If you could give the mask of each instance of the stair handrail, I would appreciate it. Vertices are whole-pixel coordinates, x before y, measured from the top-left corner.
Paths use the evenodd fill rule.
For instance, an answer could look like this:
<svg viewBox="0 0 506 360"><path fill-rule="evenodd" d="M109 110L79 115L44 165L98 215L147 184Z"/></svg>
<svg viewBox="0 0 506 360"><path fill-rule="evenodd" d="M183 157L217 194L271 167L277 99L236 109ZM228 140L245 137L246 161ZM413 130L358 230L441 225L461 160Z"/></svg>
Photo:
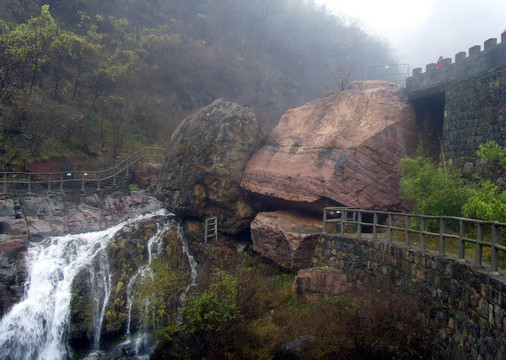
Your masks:
<svg viewBox="0 0 506 360"><path fill-rule="evenodd" d="M101 190L101 182L106 180L113 179L113 187L117 185L116 181L118 176L123 174L128 177L133 166L139 163L144 159L150 160L157 164L161 163L165 149L157 147L145 147L130 155L113 167L106 169L97 171L89 170L74 170L55 172L0 172L0 181L2 184L1 189L3 194L7 193L7 184L26 184L28 193L32 192L32 185L37 184L47 184L48 192L59 187L60 192L64 190L64 183L80 183L83 192L87 183L97 183L97 190Z"/></svg>

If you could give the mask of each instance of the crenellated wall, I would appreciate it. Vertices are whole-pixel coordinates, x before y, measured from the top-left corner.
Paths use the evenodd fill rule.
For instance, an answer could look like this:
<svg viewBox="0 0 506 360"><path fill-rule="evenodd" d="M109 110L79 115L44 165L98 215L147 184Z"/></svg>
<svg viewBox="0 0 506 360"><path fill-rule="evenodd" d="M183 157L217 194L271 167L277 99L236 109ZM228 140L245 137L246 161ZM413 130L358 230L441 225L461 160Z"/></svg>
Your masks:
<svg viewBox="0 0 506 360"><path fill-rule="evenodd" d="M450 58L444 59L439 69L435 63L428 64L424 73L420 67L413 70L413 76L406 79L406 88L408 99L414 106L424 127L431 129L438 128L437 133L441 136L446 158L454 165L460 168L466 175L471 176L480 171L479 163L476 162L475 152L480 144L492 139L502 145L506 145L506 30L501 36L501 43L497 43L497 39L492 38L485 41L483 52L479 45L469 48L467 57L465 52L460 52L455 55L455 62ZM429 108L436 103L433 111Z"/></svg>
<svg viewBox="0 0 506 360"><path fill-rule="evenodd" d="M484 268L473 266L449 256L439 256L429 251L422 251L394 243L324 234L320 239L315 251L314 262L320 266L330 266L343 271L346 275L349 283L372 289L380 287L396 288L407 294L416 296L420 302L426 305L425 310L419 314L420 320L429 332L433 341L431 353L435 359L470 360L502 360L506 358L505 340L506 336L506 273L487 273Z"/></svg>

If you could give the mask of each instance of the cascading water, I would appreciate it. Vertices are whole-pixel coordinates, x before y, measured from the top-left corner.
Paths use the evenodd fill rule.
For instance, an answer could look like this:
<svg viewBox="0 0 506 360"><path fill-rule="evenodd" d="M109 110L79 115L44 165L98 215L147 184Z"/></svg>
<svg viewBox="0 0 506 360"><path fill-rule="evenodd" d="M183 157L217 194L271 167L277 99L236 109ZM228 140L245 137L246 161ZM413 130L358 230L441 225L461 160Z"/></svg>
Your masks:
<svg viewBox="0 0 506 360"><path fill-rule="evenodd" d="M185 304L186 295L191 288L196 285L197 271L197 264L192 255L190 254L187 242L183 240L183 253L187 258L190 266L191 272L191 279L185 290L180 296L180 300L181 306ZM177 324L181 324L183 319L183 315L180 311L177 317ZM178 229L181 235L183 230ZM185 238L181 236L183 239Z"/></svg>
<svg viewBox="0 0 506 360"><path fill-rule="evenodd" d="M133 289L138 279L142 279L146 277L153 277L152 271L150 267L153 257L153 250L157 256L161 253L163 240L161 236L163 234L173 226L173 224L166 222L161 228L159 225L156 234L152 236L149 240L147 245L148 255L148 263L140 267L137 271L130 279L127 285L127 315L128 313L127 328L126 335L129 335L131 330L131 314L134 296Z"/></svg>
<svg viewBox="0 0 506 360"><path fill-rule="evenodd" d="M97 269L91 279L92 289L96 296L95 305L97 312L94 318L93 348L99 348L101 328L111 288L111 277L106 249L108 241L125 225L157 216L168 216L167 212L161 209L150 214L136 217L103 231L49 238L31 247L28 252L29 275L23 300L14 306L0 321L0 358L13 360L22 359L61 360L73 358L68 343L68 332L70 321L70 312L72 285L74 278L81 270L94 265Z"/></svg>
<svg viewBox="0 0 506 360"><path fill-rule="evenodd" d="M109 261L106 252L102 251L98 254L98 261L97 263L98 267L97 271L90 271L90 280L93 296L95 303L95 311L93 315L93 319L94 331L92 340L93 340L92 348L95 350L99 349L100 343L100 335L107 305L109 298L111 287L111 275Z"/></svg>

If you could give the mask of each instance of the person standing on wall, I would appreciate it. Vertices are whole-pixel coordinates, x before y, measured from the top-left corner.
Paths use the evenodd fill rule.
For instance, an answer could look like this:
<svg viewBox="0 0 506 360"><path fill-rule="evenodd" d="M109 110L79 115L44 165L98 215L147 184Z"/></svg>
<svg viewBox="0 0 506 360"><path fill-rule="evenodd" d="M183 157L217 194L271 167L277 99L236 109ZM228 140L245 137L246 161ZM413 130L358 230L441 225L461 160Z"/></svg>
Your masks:
<svg viewBox="0 0 506 360"><path fill-rule="evenodd" d="M440 56L437 62L436 67L437 69L441 68L443 62L443 58L444 57Z"/></svg>

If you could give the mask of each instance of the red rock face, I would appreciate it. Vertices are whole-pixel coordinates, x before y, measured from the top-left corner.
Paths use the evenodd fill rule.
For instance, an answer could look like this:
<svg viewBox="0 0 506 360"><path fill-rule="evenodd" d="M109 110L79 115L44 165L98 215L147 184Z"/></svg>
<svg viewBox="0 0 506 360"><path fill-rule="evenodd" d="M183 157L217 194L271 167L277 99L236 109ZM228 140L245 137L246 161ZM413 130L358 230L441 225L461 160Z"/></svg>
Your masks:
<svg viewBox="0 0 506 360"><path fill-rule="evenodd" d="M302 295L310 300L316 299L322 296L336 296L345 293L348 285L346 276L342 271L332 268L311 268L299 270L297 275L292 285L292 293L295 295Z"/></svg>
<svg viewBox="0 0 506 360"><path fill-rule="evenodd" d="M273 201L289 201L292 206L319 211L326 205L336 204L367 209L396 210L402 208L398 192L399 171L398 162L409 149L415 147L419 140L414 111L405 98L403 88L396 84L382 81L353 82L347 90L309 103L299 108L288 110L281 118L279 124L271 133L266 145L254 154L245 169L241 184L242 188Z"/></svg>
<svg viewBox="0 0 506 360"><path fill-rule="evenodd" d="M156 187L158 180L158 176L161 166L160 164L142 164L136 168L133 175L134 177L134 183L140 186L141 188L146 189L153 187Z"/></svg>
<svg viewBox="0 0 506 360"><path fill-rule="evenodd" d="M322 223L321 219L312 218L302 213L295 211L276 211L265 213L259 213L255 218L251 224L251 235L254 251L278 265L288 270L299 269L307 266L310 264L319 235L322 229Z"/></svg>

